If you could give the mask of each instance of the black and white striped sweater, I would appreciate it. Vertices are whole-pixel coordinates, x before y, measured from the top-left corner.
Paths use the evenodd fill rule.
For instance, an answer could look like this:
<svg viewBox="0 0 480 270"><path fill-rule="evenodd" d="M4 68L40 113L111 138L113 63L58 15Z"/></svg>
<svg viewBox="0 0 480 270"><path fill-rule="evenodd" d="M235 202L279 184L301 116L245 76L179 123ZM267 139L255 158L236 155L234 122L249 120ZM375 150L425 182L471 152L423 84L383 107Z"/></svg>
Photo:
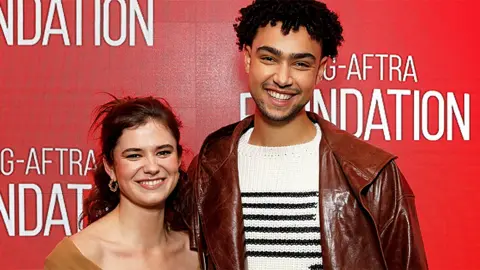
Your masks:
<svg viewBox="0 0 480 270"><path fill-rule="evenodd" d="M248 270L323 269L322 260L322 252L320 244L320 228L318 203L319 151L319 146L321 135L320 129L317 125L317 134L313 140L303 144L281 147L263 147L247 144L253 129L248 130L240 139L238 151L238 161L240 185L244 218L247 258Z"/></svg>

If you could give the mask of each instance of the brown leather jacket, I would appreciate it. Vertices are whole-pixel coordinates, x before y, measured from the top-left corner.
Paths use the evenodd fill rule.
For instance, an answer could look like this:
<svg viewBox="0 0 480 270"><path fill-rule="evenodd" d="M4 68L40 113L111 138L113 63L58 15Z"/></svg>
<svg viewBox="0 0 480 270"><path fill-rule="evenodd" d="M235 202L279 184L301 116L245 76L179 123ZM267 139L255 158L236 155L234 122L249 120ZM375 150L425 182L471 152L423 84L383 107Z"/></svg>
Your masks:
<svg viewBox="0 0 480 270"><path fill-rule="evenodd" d="M414 203L414 194L395 163L394 156L361 140L346 132L340 130L314 113L308 113L310 120L318 123L322 131L320 146L319 206L320 212L321 241L324 269L428 269L424 248ZM191 235L191 246L198 251L203 264L203 269L245 269L245 249L241 199L238 179L237 152L238 141L243 132L253 125L253 117L248 117L242 121L225 127L213 133L207 137L198 155L191 164L189 169L190 197L196 201L192 202Z"/></svg>

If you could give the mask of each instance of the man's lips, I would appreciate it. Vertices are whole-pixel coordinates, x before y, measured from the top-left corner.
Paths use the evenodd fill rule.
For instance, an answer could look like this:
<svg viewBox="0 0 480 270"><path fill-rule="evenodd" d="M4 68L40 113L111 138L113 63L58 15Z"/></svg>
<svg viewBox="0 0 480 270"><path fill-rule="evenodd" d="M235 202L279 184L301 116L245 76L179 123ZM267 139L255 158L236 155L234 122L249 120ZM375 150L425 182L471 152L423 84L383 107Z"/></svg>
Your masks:
<svg viewBox="0 0 480 270"><path fill-rule="evenodd" d="M275 89L267 88L266 90L269 96L278 100L286 101L291 99L294 95L294 93L283 91L279 91Z"/></svg>
<svg viewBox="0 0 480 270"><path fill-rule="evenodd" d="M265 87L267 88L263 88L268 92L269 91L279 93L279 94L290 95L292 96L297 94L297 92L293 91L287 91L276 88L270 87Z"/></svg>

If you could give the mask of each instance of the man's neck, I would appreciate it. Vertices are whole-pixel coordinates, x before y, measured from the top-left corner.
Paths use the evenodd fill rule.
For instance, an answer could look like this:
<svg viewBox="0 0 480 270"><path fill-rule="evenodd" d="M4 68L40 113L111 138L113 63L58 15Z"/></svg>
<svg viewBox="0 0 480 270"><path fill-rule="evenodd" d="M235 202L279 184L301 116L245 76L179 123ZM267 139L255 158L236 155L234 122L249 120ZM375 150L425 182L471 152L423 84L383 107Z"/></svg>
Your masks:
<svg viewBox="0 0 480 270"><path fill-rule="evenodd" d="M258 111L254 115L254 129L250 138L249 143L254 145L274 147L294 145L304 143L312 140L316 134L316 130L313 123L308 117L305 111L300 111L295 118L287 122L278 122L270 120L265 117Z"/></svg>

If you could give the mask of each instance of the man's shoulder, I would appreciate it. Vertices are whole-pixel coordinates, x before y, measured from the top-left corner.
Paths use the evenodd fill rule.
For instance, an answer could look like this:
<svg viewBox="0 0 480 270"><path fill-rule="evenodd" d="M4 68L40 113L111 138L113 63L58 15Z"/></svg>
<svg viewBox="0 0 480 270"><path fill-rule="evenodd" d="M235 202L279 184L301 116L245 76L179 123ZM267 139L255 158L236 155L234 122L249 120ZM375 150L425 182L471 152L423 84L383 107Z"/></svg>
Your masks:
<svg viewBox="0 0 480 270"><path fill-rule="evenodd" d="M203 155L213 154L218 157L225 153L233 151L233 147L245 129L249 127L252 122L252 117L249 117L243 120L238 121L222 127L211 133L206 137L202 145L202 149Z"/></svg>
<svg viewBox="0 0 480 270"><path fill-rule="evenodd" d="M365 178L373 179L385 165L396 158L396 156L389 152L383 149L361 139L346 131L340 129L331 123L323 119L319 119L318 122L322 130L325 142L324 145L330 149L335 157L344 168L347 167L353 168L360 173L364 174Z"/></svg>
<svg viewBox="0 0 480 270"><path fill-rule="evenodd" d="M241 121L237 121L239 122L232 123L228 125L222 127L212 132L205 138L204 143L203 142L204 147L211 147L228 140L232 138L231 137L235 129Z"/></svg>

